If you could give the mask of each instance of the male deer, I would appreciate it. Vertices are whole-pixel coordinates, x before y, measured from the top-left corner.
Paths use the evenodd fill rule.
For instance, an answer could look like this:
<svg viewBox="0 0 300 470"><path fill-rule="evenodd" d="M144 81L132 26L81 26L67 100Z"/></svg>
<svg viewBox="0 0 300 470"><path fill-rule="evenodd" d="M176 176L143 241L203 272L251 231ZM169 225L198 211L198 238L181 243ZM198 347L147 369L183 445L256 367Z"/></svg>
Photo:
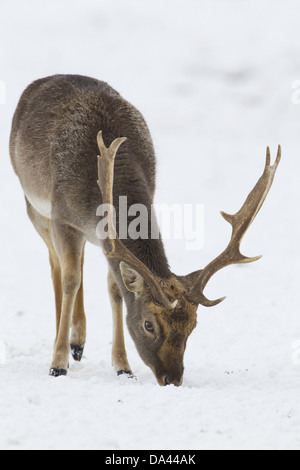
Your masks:
<svg viewBox="0 0 300 470"><path fill-rule="evenodd" d="M256 261L260 257L248 258L240 254L240 244L245 233L260 209L268 193L281 157L280 146L275 164L271 166L269 148L264 172L237 215L221 214L233 226L232 238L226 250L202 270L183 276L176 276L170 270L161 239L119 239L112 212L108 210L107 239L101 241L95 233L99 218L96 214L100 203L114 205L117 212L119 196L127 196L129 205L136 203L144 204L150 212L155 189L155 155L149 131L141 114L106 83L82 76L58 75L36 81L27 88L21 98L13 120L10 142L11 161L25 193L28 215L36 229L48 246L56 303L56 337L50 375L55 376L67 375L70 349L75 360L81 360L86 339L86 319L84 311L82 274L86 241L102 247L109 263L108 283L113 315L112 363L117 373L131 374L131 368L128 362L124 342L122 311L122 299L126 302L128 328L141 358L153 371L159 384L163 386L168 384L181 385L183 378L183 360L187 339L196 325L196 313L199 305L213 306L225 299L210 301L204 296L204 290L211 277L222 268L232 264ZM152 217L149 228L155 223Z"/></svg>

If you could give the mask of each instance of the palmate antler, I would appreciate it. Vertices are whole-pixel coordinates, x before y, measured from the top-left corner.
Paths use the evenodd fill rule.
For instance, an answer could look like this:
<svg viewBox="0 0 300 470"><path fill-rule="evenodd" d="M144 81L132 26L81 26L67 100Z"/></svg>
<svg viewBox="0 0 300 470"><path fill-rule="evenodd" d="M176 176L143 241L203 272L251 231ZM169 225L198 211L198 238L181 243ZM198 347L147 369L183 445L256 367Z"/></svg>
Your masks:
<svg viewBox="0 0 300 470"><path fill-rule="evenodd" d="M194 303L203 305L209 307L214 306L223 301L226 297L213 301L208 300L203 293L206 286L211 277L220 270L225 267L233 264L248 263L256 261L261 258L261 256L249 258L241 254L240 249L240 245L247 230L255 218L262 206L272 185L276 171L281 159L281 148L279 145L276 161L271 167L271 156L269 146L267 149L266 166L263 174L250 194L241 209L235 215L231 215L221 212L224 219L232 225L232 235L231 240L225 251L209 264L202 270L198 272L198 277L195 272L193 285L189 293L189 297Z"/></svg>
<svg viewBox="0 0 300 470"><path fill-rule="evenodd" d="M118 236L114 222L113 197L114 167L115 159L118 149L128 138L119 138L113 141L109 148L106 147L103 140L102 131L99 131L97 138L98 145L100 152L100 156L98 156L98 184L102 194L103 204L107 205L107 239L111 248L110 251L104 250L105 255L109 258L115 258L128 264L132 268L136 270L144 279L151 291L154 298L168 310L172 310L176 304L172 304L164 291L155 275L137 258L129 251L121 241Z"/></svg>

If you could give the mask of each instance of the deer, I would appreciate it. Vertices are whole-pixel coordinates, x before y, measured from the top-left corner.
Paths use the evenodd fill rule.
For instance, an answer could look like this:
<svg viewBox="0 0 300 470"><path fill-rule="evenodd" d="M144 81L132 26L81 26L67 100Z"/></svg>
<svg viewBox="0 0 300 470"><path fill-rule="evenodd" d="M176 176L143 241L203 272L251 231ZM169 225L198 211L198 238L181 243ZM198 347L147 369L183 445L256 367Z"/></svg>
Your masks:
<svg viewBox="0 0 300 470"><path fill-rule="evenodd" d="M279 145L276 161L271 166L271 154L268 146L264 172L240 209L234 216L221 211L222 216L232 227L232 235L227 248L204 268L187 275L176 275L171 271L161 236L154 238L121 239L118 234L120 228L115 220L113 209L118 213L119 196L127 196L129 205L137 203L145 205L150 211L154 198L156 183L156 158L153 142L146 121L140 112L108 84L99 80L78 75L55 75L37 80L27 87L21 97L13 118L9 145L12 165L23 189L29 218L48 248L55 298L56 320L56 334L52 361L49 374L54 377L67 376L70 354L76 362L82 360L86 338L86 317L84 307L83 276L85 242L90 242L103 250L108 266L108 289L113 319L112 366L118 375L125 374L132 378L133 373L128 361L124 337L123 306L124 301L127 309L127 326L139 355L154 374L159 385L182 386L184 371L184 356L188 338L196 327L198 306L214 307L225 299L209 300L203 293L209 281L219 270L230 265L257 261L260 257L245 257L239 248L246 232L260 210L272 185L281 157L281 149ZM102 203L106 208L106 237L97 235L98 216L97 209ZM149 235L152 225L157 223L154 216L149 222Z"/></svg>

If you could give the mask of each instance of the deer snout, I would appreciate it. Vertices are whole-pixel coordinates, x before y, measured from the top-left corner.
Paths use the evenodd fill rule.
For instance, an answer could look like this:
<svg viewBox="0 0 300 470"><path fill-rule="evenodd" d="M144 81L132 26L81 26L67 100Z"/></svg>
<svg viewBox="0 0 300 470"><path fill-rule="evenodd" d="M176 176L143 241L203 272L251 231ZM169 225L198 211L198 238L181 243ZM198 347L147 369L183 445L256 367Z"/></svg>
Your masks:
<svg viewBox="0 0 300 470"><path fill-rule="evenodd" d="M159 370L156 370L155 374L158 382L161 386L173 385L177 387L181 386L183 382L184 369L183 360L173 361L167 358L166 360L167 364L167 367L163 367Z"/></svg>
<svg viewBox="0 0 300 470"><path fill-rule="evenodd" d="M166 386L167 385L174 385L178 387L182 385L183 380L183 376L179 379L174 379L173 377L173 379L168 376L165 376L164 381Z"/></svg>
<svg viewBox="0 0 300 470"><path fill-rule="evenodd" d="M174 386L178 387L182 385L183 381L183 373L177 376L170 374L166 374L159 376L161 377L156 376L158 382L160 386L174 385Z"/></svg>

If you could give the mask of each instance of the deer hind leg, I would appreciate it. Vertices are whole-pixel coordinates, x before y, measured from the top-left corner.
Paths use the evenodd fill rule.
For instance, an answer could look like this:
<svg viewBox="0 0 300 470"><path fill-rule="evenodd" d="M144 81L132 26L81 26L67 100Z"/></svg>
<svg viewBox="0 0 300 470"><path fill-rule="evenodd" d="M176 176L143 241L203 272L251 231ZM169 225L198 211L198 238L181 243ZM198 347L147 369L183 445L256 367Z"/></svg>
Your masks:
<svg viewBox="0 0 300 470"><path fill-rule="evenodd" d="M60 263L61 269L62 303L61 314L58 335L55 343L53 359L49 375L58 376L67 374L70 349L69 339L71 323L75 305L78 293L81 287L82 276L81 275L84 240L81 234L69 226L52 222L52 238Z"/></svg>
<svg viewBox="0 0 300 470"><path fill-rule="evenodd" d="M60 262L53 244L51 232L51 221L43 216L35 210L28 200L26 199L27 208L27 212L29 217L35 228L46 244L48 248L49 252L49 259L51 268L52 278L55 296L56 314L56 339L58 335L61 314L62 296L61 271Z"/></svg>
<svg viewBox="0 0 300 470"><path fill-rule="evenodd" d="M108 289L112 308L113 324L113 333L112 356L112 365L119 376L124 373L132 375L131 369L127 359L127 355L125 347L124 335L123 322L123 302L121 294L119 289L116 283L113 275L109 269L108 276Z"/></svg>
<svg viewBox="0 0 300 470"><path fill-rule="evenodd" d="M82 249L81 268L81 283L76 299L74 308L72 325L71 340L70 344L71 348L71 352L74 360L80 362L82 358L85 344L86 340L86 318L84 308L83 276L84 252L85 242Z"/></svg>

